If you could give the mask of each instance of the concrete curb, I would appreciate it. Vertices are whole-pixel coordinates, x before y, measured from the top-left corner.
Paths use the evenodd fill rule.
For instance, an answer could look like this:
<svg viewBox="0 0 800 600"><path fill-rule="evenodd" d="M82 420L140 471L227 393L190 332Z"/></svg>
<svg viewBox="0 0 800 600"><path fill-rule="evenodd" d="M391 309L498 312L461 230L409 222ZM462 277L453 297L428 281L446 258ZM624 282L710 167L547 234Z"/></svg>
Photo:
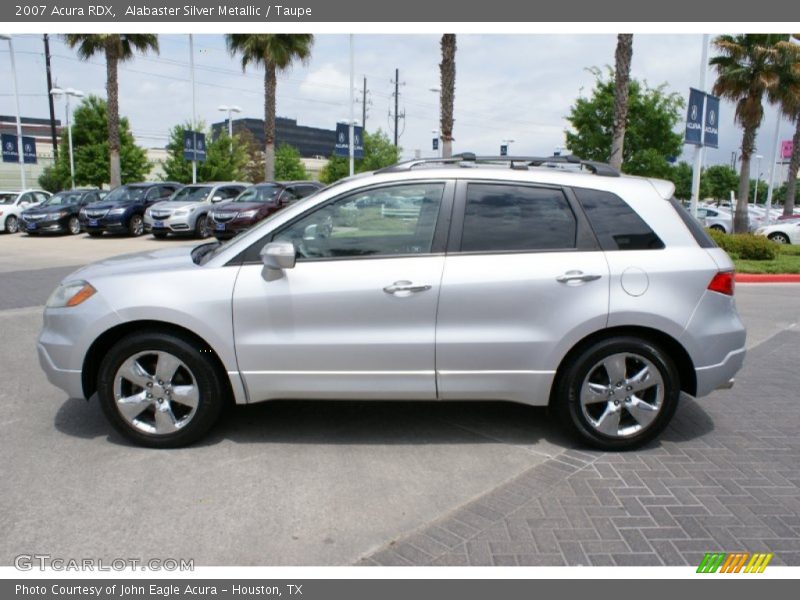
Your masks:
<svg viewBox="0 0 800 600"><path fill-rule="evenodd" d="M736 273L735 278L736 283L800 283L800 274L758 274Z"/></svg>

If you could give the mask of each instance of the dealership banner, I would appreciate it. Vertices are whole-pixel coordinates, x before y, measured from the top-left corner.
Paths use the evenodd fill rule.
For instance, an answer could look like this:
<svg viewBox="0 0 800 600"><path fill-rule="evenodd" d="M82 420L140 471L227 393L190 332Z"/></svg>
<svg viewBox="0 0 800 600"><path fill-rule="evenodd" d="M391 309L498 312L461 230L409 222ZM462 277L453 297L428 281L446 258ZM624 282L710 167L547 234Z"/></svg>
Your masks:
<svg viewBox="0 0 800 600"><path fill-rule="evenodd" d="M404 0L400 2L377 2L365 0L285 0L275 4L261 0L184 0L177 2L162 0L105 0L97 2L82 0L58 0L55 4L37 0L16 0L0 3L0 20L13 27L12 23L48 23L51 27L61 22L134 22L138 23L183 22L229 23L240 22L306 23L345 22L437 22L441 23L464 22L482 23L491 22L580 22L584 23L647 22L707 22L712 30L720 29L717 23L722 19L727 22L785 22L788 17L786 0L760 0L757 4L743 0L729 0L725 2L699 2L695 0L674 0L658 3L635 0L616 0L612 2L598 2L594 0L572 0L568 2L519 2L515 0L493 0L489 4L472 1L455 3L450 0Z"/></svg>
<svg viewBox="0 0 800 600"><path fill-rule="evenodd" d="M691 88L687 108L687 112L685 132L685 144L702 145L703 137L703 122L705 98L705 93L697 89Z"/></svg>
<svg viewBox="0 0 800 600"><path fill-rule="evenodd" d="M707 147L718 148L718 140L719 132L718 128L720 99L718 97L707 94L705 108L705 120L703 134L703 145Z"/></svg>
<svg viewBox="0 0 800 600"><path fill-rule="evenodd" d="M793 140L783 140L781 143L781 159L790 159L792 155L793 151Z"/></svg>
<svg viewBox="0 0 800 600"><path fill-rule="evenodd" d="M349 125L346 123L337 123L336 128L336 141L334 151L334 155L349 157ZM354 158L361 159L364 157L363 137L363 127L359 126L354 126Z"/></svg>
<svg viewBox="0 0 800 600"><path fill-rule="evenodd" d="M206 149L205 134L200 132L196 132L189 130L184 130L184 160L203 162L206 160Z"/></svg>

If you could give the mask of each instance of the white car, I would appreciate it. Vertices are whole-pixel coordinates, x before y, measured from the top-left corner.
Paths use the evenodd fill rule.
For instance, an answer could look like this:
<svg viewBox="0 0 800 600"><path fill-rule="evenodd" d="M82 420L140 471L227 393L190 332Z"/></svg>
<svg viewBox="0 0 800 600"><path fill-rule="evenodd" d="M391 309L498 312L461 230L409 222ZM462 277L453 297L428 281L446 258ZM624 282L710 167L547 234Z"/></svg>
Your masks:
<svg viewBox="0 0 800 600"><path fill-rule="evenodd" d="M42 190L25 190L21 191L0 191L0 232L16 233L19 229L19 220L20 214L23 210L37 206L49 198L52 194Z"/></svg>
<svg viewBox="0 0 800 600"><path fill-rule="evenodd" d="M765 227L761 227L756 230L756 235L764 236L777 243L784 244L800 244L800 219L790 219Z"/></svg>

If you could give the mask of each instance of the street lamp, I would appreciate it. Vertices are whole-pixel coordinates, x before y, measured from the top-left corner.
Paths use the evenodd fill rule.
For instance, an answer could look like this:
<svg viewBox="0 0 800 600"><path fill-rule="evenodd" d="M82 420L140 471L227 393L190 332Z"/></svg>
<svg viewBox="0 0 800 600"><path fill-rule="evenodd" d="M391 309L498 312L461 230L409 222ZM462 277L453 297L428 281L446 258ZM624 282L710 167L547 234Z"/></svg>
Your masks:
<svg viewBox="0 0 800 600"><path fill-rule="evenodd" d="M230 139L233 135L232 118L232 113L241 113L241 108L235 105L231 106L225 105L221 105L217 107L219 111L227 112L228 132Z"/></svg>
<svg viewBox="0 0 800 600"><path fill-rule="evenodd" d="M753 206L756 207L757 203L758 193L758 189L760 178L760 163L763 156L761 155L756 155L755 157L757 161L757 175L754 193L754 199Z"/></svg>
<svg viewBox="0 0 800 600"><path fill-rule="evenodd" d="M439 138L439 148L438 155L440 158L443 154L443 149L441 141L441 88L433 87L428 90L438 95L438 107L439 115L438 120L437 129L432 132Z"/></svg>
<svg viewBox="0 0 800 600"><path fill-rule="evenodd" d="M63 88L52 88L49 93L55 97L64 97L66 105L66 124L68 132L69 157L70 161L71 188L75 189L74 165L73 146L70 113L70 97L81 98L85 95L82 91L71 88L61 89Z"/></svg>
<svg viewBox="0 0 800 600"><path fill-rule="evenodd" d="M16 121L17 141L18 159L20 170L21 188L23 191L26 187L26 177L24 167L24 153L23 148L20 109L15 62L15 57L11 35L0 35L0 40L4 40L8 41L12 71L12 80L16 106Z"/></svg>

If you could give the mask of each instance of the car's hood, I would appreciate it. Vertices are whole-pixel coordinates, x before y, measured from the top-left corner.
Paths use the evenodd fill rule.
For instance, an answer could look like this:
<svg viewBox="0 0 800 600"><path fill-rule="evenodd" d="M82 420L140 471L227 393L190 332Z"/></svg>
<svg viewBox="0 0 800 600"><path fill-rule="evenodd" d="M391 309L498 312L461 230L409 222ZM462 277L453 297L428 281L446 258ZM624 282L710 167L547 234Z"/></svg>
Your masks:
<svg viewBox="0 0 800 600"><path fill-rule="evenodd" d="M86 207L87 210L102 210L118 208L126 208L136 203L124 202L126 203L118 202L106 202L100 201L87 206Z"/></svg>
<svg viewBox="0 0 800 600"><path fill-rule="evenodd" d="M116 256L92 263L70 274L65 280L71 280L82 279L90 282L94 279L124 274L141 273L157 273L194 264L191 257L193 246L176 247Z"/></svg>
<svg viewBox="0 0 800 600"><path fill-rule="evenodd" d="M156 203L151 206L151 211L173 210L190 207L197 207L204 206L205 202L187 201L164 201Z"/></svg>
<svg viewBox="0 0 800 600"><path fill-rule="evenodd" d="M74 210L74 206L66 205L50 205L46 206L38 206L26 209L22 213L26 215L36 214L51 213L55 213L60 212L66 210Z"/></svg>
<svg viewBox="0 0 800 600"><path fill-rule="evenodd" d="M264 202L231 202L227 203L223 203L214 209L214 213L233 212L239 212L254 209L259 209L264 206Z"/></svg>

